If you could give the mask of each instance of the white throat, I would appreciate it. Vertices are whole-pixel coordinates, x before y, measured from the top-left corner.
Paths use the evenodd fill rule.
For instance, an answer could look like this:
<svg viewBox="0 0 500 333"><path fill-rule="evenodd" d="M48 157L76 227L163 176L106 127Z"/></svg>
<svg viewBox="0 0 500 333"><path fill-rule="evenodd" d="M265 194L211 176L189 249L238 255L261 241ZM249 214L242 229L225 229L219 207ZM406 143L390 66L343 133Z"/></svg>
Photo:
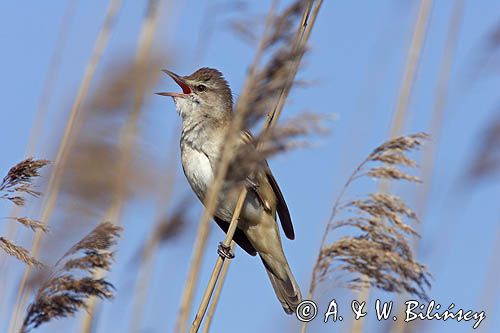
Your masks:
<svg viewBox="0 0 500 333"><path fill-rule="evenodd" d="M195 108L200 107L199 103L192 98L189 97L185 98L175 97L173 99L176 106L176 109L178 113L182 118L183 120L193 114L197 112L196 111Z"/></svg>

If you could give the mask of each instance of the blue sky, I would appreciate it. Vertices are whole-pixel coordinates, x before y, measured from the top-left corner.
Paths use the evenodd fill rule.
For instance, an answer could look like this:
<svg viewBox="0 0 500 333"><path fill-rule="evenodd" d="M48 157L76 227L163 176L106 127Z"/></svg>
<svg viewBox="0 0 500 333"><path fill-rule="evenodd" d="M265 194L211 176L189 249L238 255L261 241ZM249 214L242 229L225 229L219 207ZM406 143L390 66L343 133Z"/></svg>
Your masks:
<svg viewBox="0 0 500 333"><path fill-rule="evenodd" d="M288 202L296 230L296 241L284 241L285 253L305 295L320 238L333 201L353 168L376 146L386 140L401 80L412 29L418 9L418 1L325 1L311 36L310 49L298 78L309 81L311 85L296 89L290 97L282 117L287 118L309 111L336 115L329 124L331 135L316 139L313 149L296 151L272 160L271 165ZM498 107L499 76L489 68L477 74L477 61L484 52L484 40L500 19L500 2L485 1L466 1L457 50L454 56L444 123L439 140L427 214L423 216L421 258L434 276L431 298L446 306L452 302L465 309L485 310L487 318L479 332L499 325L500 306L482 309L481 298L487 274L491 270L493 246L499 223L498 199L500 188L498 181L464 188L464 173L478 147L484 128ZM1 148L0 171L4 173L24 156L48 66L66 6L66 1L24 2L2 1L0 5L0 41L3 47L0 53L0 94L2 101L0 141ZM188 74L205 65L222 70L237 96L243 84L247 66L254 55L254 47L241 41L229 28L230 18L266 13L270 1L248 1L247 12L233 13L224 6L212 18L214 24L203 54L197 55L199 34L211 27L206 12L216 2L188 0L164 7L154 47L173 55L165 64L178 74ZM259 261L239 251L232 263L213 325L212 332L280 332L299 327L296 320L283 314ZM106 1L88 0L77 2L55 87L50 102L43 133L37 140L36 158L54 159L54 144L73 100L107 5ZM156 258L156 269L145 314L144 332L165 332L173 329L196 229L193 224L181 239L164 247ZM409 114L404 133L428 131L433 108L438 74L453 5L452 1L436 1L432 9L428 31L409 107ZM126 208L123 222L126 228L110 280L116 284L118 297L111 303L105 301L97 332L125 332L130 314L130 258L151 225L156 203L140 202ZM152 96L140 119L141 141L148 152L165 159L168 143L180 121L170 100ZM104 69L122 54L133 54L146 2L125 0L94 83L106 76ZM214 228L210 238L200 286L195 301L197 305L216 257L216 243L222 239L222 233ZM430 332L470 332L472 324L462 322L426 322L424 328ZM324 287L319 302L323 309L331 298L338 298L341 309L347 309L352 296L344 290ZM350 320L327 326L315 320L310 332L345 332L349 327ZM73 328L78 320L62 320L38 330L44 332ZM179 161L175 197L180 198L190 189L183 177ZM415 185L396 186L396 192L414 203ZM369 315L369 331L385 331L385 326ZM169 78L163 77L154 91L174 87ZM190 215L196 222L201 214L201 204ZM359 195L377 185L370 183L352 195ZM11 208L2 202L2 216L6 216ZM7 288L16 285L16 276L13 272ZM377 291L374 296L389 300L391 296ZM0 329L5 327L5 308Z"/></svg>

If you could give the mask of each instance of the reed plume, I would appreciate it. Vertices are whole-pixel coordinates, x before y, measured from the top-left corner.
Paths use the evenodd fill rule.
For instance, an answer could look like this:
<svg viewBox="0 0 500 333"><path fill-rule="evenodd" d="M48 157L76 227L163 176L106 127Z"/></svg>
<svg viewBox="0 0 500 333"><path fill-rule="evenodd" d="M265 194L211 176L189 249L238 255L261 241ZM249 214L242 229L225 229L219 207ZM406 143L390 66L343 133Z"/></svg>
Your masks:
<svg viewBox="0 0 500 333"><path fill-rule="evenodd" d="M481 142L479 144L479 148L475 150L475 155L473 158L473 163L471 163L469 169L467 170L468 176L467 178L471 181L477 181L488 178L496 178L500 173L500 112L497 112L489 122L482 134Z"/></svg>
<svg viewBox="0 0 500 333"><path fill-rule="evenodd" d="M120 157L119 132L127 116L127 110L132 107L134 91L141 82L146 82L149 86L159 75L153 71L153 66L159 66L164 57L158 53L149 58L147 70L140 71L130 57L117 57L111 65L105 67L106 75L98 82L95 90L82 107L83 114L74 135L74 140L68 153L68 160L64 167L60 190L62 194L56 215L52 218L53 230L50 241L43 242L43 255L49 257L57 257L59 249L67 247L79 240L75 237L85 232L84 228L89 225L94 226L96 221L104 214L112 199L114 185ZM156 198L159 188L157 180L160 173L158 159L147 152L142 146L137 144L134 148L134 156L138 157L129 163L125 176L127 180L123 200L128 203L138 198ZM70 217L79 216L78 221Z"/></svg>
<svg viewBox="0 0 500 333"><path fill-rule="evenodd" d="M0 198L9 200L16 205L21 206L25 204L26 199L25 195L29 195L37 198L41 193L34 189L33 179L40 176L39 170L51 162L44 160L35 160L31 157L30 157L20 162L11 168L0 184Z"/></svg>
<svg viewBox="0 0 500 333"><path fill-rule="evenodd" d="M343 273L344 278L334 277L348 287L356 289L370 285L389 292L406 292L427 300L426 288L430 287L430 275L425 266L416 260L409 239L419 236L410 224L418 222L417 216L401 198L391 194L376 192L360 198L344 201L344 195L354 181L369 177L387 181L396 181L405 180L412 183L419 182L418 178L407 173L403 168L415 168L417 163L406 155L419 147L428 136L424 132L411 135L398 137L388 141L375 149L356 169L345 184L333 207L331 216L326 226L317 260L313 271L308 298L312 297L319 283L331 279L332 275ZM342 228L354 231L355 235L345 236L329 244L327 240L333 231Z"/></svg>
<svg viewBox="0 0 500 333"><path fill-rule="evenodd" d="M76 96L68 116L68 120L54 160L54 169L49 178L41 216L42 223L49 223L50 218L59 196L59 191L63 176L64 167L68 160L68 152L74 137L75 126L79 123L81 114L80 108L88 93L92 81L98 65L107 46L116 17L121 4L121 0L110 0L105 19L96 39L93 50L86 67ZM16 300L16 304L11 315L9 326L9 332L12 332L17 325L19 311L24 308L27 298L27 293L25 289L31 270L27 267L21 279L17 293ZM32 253L37 255L41 246L41 236L38 232L34 238L32 246Z"/></svg>
<svg viewBox="0 0 500 333"><path fill-rule="evenodd" d="M498 67L500 63L500 23L497 22L493 28L489 30L486 36L481 39L479 47L480 51L477 56L474 66L470 66L472 71L469 75L476 80L482 76L487 76L498 73Z"/></svg>
<svg viewBox="0 0 500 333"><path fill-rule="evenodd" d="M159 222L156 226L154 230L154 236L156 239L158 244L162 244L176 237L183 232L188 223L188 220L186 215L189 210L188 208L189 204L189 200L183 200L178 206L174 208L172 214L167 214L162 217Z"/></svg>
<svg viewBox="0 0 500 333"><path fill-rule="evenodd" d="M256 61L251 70L254 75L249 75L245 89L245 98L241 98L238 102L238 112L242 112L245 117L245 128L252 128L257 122L270 113L270 111L273 107L279 94L287 87L290 73L296 61L302 57L306 50L305 44L297 44L297 27L305 10L308 5L308 1L297 0L291 4L269 22L262 38L259 52L256 57ZM260 61L264 56L268 59L261 65Z"/></svg>
<svg viewBox="0 0 500 333"><path fill-rule="evenodd" d="M50 277L38 290L34 300L29 306L20 332L26 333L51 320L71 316L81 309L85 309L87 300L93 296L103 299L109 299L113 297L113 285L105 279L92 278L92 274L99 269L110 270L113 258L113 254L110 249L116 243L122 229L108 222L104 222L99 225L65 253L56 264Z"/></svg>
<svg viewBox="0 0 500 333"><path fill-rule="evenodd" d="M8 200L17 206L23 206L26 201L26 196L30 196L37 197L41 195L41 192L37 191L33 183L34 179L40 176L40 169L50 163L48 160L35 160L31 156L11 168L0 184L0 199ZM0 248L6 253L16 258L29 266L43 267L43 264L39 261L25 248L16 244L7 238L0 236ZM45 232L48 230L42 222L26 217L11 217L9 218L30 229L34 232L38 230Z"/></svg>
<svg viewBox="0 0 500 333"><path fill-rule="evenodd" d="M68 210L63 212L65 216L86 212L90 219L94 219L105 211L112 199L114 184L119 163L120 151L119 133L134 102L134 92L142 85L151 86L159 76L156 69L164 62L165 56L161 54L154 54L145 60L147 66L140 67L136 65L134 59L124 58L114 60L113 64L105 69L108 74L98 84L94 94L89 98L89 102L84 105L85 117L82 122L73 147L69 154L68 162L64 171L65 175L61 190L76 203L70 206ZM154 197L155 182L159 173L157 160L134 142L134 156L139 156L149 163L143 163L132 161L123 176L127 179L123 200L127 202L135 196L142 195L149 195Z"/></svg>
<svg viewBox="0 0 500 333"><path fill-rule="evenodd" d="M320 135L328 133L328 129L324 125L326 117L322 115L313 113L305 113L287 120L266 131L262 131L254 138L248 131L245 143L235 148L234 155L230 163L227 178L230 182L231 186L236 187L243 181L247 181L252 173L259 167L265 167L267 158L268 159L295 149L307 147L311 145L309 138L314 135ZM255 147L260 147L260 149L255 149Z"/></svg>
<svg viewBox="0 0 500 333"><path fill-rule="evenodd" d="M21 261L30 266L42 267L44 265L30 254L26 248L19 246L14 243L3 237L0 237L0 247L3 251L9 255L14 257Z"/></svg>

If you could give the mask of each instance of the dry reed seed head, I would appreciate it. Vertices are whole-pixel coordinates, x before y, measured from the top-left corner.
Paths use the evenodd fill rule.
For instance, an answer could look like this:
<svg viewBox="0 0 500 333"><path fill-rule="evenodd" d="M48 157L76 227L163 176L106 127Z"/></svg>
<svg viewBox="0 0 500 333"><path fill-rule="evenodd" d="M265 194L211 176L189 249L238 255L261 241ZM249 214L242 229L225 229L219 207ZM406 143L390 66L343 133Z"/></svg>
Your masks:
<svg viewBox="0 0 500 333"><path fill-rule="evenodd" d="M109 283L103 279L95 279L91 277L76 278L69 274L64 274L51 279L41 292L48 296L54 293L63 292L68 292L75 293L76 297L82 295L93 296L97 296L100 298L109 298L113 297L112 290L115 288Z"/></svg>
<svg viewBox="0 0 500 333"><path fill-rule="evenodd" d="M246 128L251 128L263 117L270 112L278 94L288 83L291 69L296 60L302 56L305 51L305 46L295 49L294 48L296 33L296 28L306 5L308 1L295 1L278 15L272 19L271 28L265 31L263 55L266 60L265 64L258 66L255 77L248 84L247 90L248 94L244 104L238 102L238 111L244 113Z"/></svg>
<svg viewBox="0 0 500 333"><path fill-rule="evenodd" d="M9 200L14 204L18 206L24 206L26 201L25 198L18 196L1 196L1 198L5 198Z"/></svg>
<svg viewBox="0 0 500 333"><path fill-rule="evenodd" d="M21 206L25 205L26 199L21 195L11 195L8 193L27 194L33 196L37 196L41 193L33 190L32 185L33 178L40 176L39 170L51 162L44 160L35 160L30 157L12 167L2 181L0 185L0 192L5 192L0 194L0 198L9 200L16 205ZM0 246L5 252L30 266L43 267L43 264L30 254L28 250L11 242L11 241L0 236ZM40 230L44 232L48 230L42 222L34 220L28 217L13 217L17 222L34 231Z"/></svg>
<svg viewBox="0 0 500 333"><path fill-rule="evenodd" d="M108 252L109 253L93 250L86 250L83 257L78 258L74 259L69 259L63 264L62 270L67 271L77 269L91 273L93 273L101 269L104 270L109 270L111 266L114 257L114 253Z"/></svg>
<svg viewBox="0 0 500 333"><path fill-rule="evenodd" d="M180 234L184 228L187 222L185 218L185 213L178 212L172 216L164 216L158 226L155 233L158 240L161 243L168 241Z"/></svg>
<svg viewBox="0 0 500 333"><path fill-rule="evenodd" d="M41 193L33 189L33 185L32 183L33 179L40 176L39 171L40 169L50 163L48 160L35 160L31 157L22 161L11 168L0 184L0 198L9 200L16 205L21 206L25 204L25 198L21 195L26 194L37 197L41 194ZM12 195L8 193L15 193L18 195Z"/></svg>
<svg viewBox="0 0 500 333"><path fill-rule="evenodd" d="M97 227L81 240L72 247L62 258L64 258L81 250L107 250L112 246L116 244L118 238L123 228L115 225L109 222L103 222L97 226Z"/></svg>
<svg viewBox="0 0 500 333"><path fill-rule="evenodd" d="M488 127L482 132L484 133L472 163L468 172L468 179L472 181L484 178L497 176L500 172L500 111L495 115L493 116L493 120L488 122Z"/></svg>
<svg viewBox="0 0 500 333"><path fill-rule="evenodd" d="M34 160L31 156L16 165L10 169L7 175L3 180L3 182L18 183L22 182L25 183L30 183L31 179L39 176L39 169L45 166L51 162L47 160Z"/></svg>
<svg viewBox="0 0 500 333"><path fill-rule="evenodd" d="M387 238L388 239L392 238L391 243L394 249L398 249L397 251L408 258L412 258L411 248L410 247L408 238L403 234L411 234L411 236L417 236L416 232L410 227L411 232L406 231L386 224L382 219L373 217L353 217L337 222L334 228L344 227L349 226L364 232L365 237L371 236L369 237L375 241L382 238L377 235L383 235L382 239Z"/></svg>
<svg viewBox="0 0 500 333"><path fill-rule="evenodd" d="M105 70L106 74L98 84L93 95L89 97L89 101L85 106L85 116L82 120L81 128L75 141L74 147L70 152L69 162L65 171L64 191L69 192L79 202L88 202L90 206L105 205L109 199L109 187L113 187L115 176L108 170L116 170L116 166L119 161L120 152L119 147L120 139L118 135L123 124L135 105L139 92L144 92L145 100L151 98L153 88L161 74L157 69L162 67L168 57L166 53L162 52L151 55L139 63L135 59L119 57ZM157 173L149 169L150 163L141 163L142 168L131 167L132 171L128 176L132 180L127 183L127 193L140 187L142 181L138 177L148 173L153 175Z"/></svg>
<svg viewBox="0 0 500 333"><path fill-rule="evenodd" d="M317 265L319 274L318 280L323 281L330 278L333 273L343 272L350 276L347 285L351 287L362 288L366 283L389 292L407 292L427 300L425 288L430 287L430 276L425 267L415 260L408 237L418 237L417 233L407 222L418 222L417 216L413 210L409 208L403 200L396 196L380 192L370 194L364 198L349 201L345 204L335 209L336 213L348 214L344 219L330 222L329 231L343 227L353 228L355 235L341 238L331 244L324 246L320 251L319 261ZM352 178L347 182L346 186L350 185L352 179L358 179L364 176L368 176L390 180L406 180L414 182L419 178L407 174L399 170L396 166L400 165L414 167L417 163L407 158L404 154L420 146L422 140L428 137L425 133L417 134L395 138L376 148L356 170ZM365 173L360 173L367 162L379 162L385 164L380 167L373 167ZM357 274L364 276L368 280L356 277Z"/></svg>
<svg viewBox="0 0 500 333"><path fill-rule="evenodd" d="M231 29L244 41L250 44L254 44L256 42L257 38L254 28L256 25L255 19L248 19L238 18L240 19L232 20L229 24Z"/></svg>
<svg viewBox="0 0 500 333"><path fill-rule="evenodd" d="M397 213L405 216L415 221L419 221L418 220L416 213L405 204L403 200L396 196L380 192L370 194L370 198L372 203L379 206L384 207L385 210Z"/></svg>
<svg viewBox="0 0 500 333"><path fill-rule="evenodd" d="M402 153L400 152L385 151L374 155L371 159L371 161L374 161L392 165L400 165L410 167L416 167L417 165L415 161L409 158Z"/></svg>
<svg viewBox="0 0 500 333"><path fill-rule="evenodd" d="M406 233L416 235L416 232L410 227L403 222L403 216L417 222L419 222L415 212L406 206L406 204L399 198L395 196L382 193L373 193L366 199L350 201L345 207L354 207L361 211L361 213L365 213L377 219L386 219Z"/></svg>
<svg viewBox="0 0 500 333"><path fill-rule="evenodd" d="M428 299L425 289L430 287L430 276L425 267L402 253L394 249L393 239L385 237L385 234L376 234L380 237L375 241L366 236L350 237L345 237L340 239L333 244L321 250L320 281L323 281L327 279L332 270L332 262L334 261L339 264L335 269L336 272L341 271L350 274L360 274L368 278L368 283L373 286L389 292L407 292L417 296L423 299ZM359 288L364 286L358 284L364 279L353 277L347 282L350 284Z"/></svg>
<svg viewBox="0 0 500 333"><path fill-rule="evenodd" d="M85 301L70 294L63 294L53 295L49 297L41 296L37 298L36 302L30 305L27 310L27 315L20 330L21 333L25 333L30 332L33 328L37 328L42 324L51 320L65 317L73 315L80 309L85 307Z"/></svg>
<svg viewBox="0 0 500 333"><path fill-rule="evenodd" d="M86 301L89 297L94 296L104 299L108 299L113 297L113 286L105 280L89 278L75 279L69 275L62 275L51 280L49 284L42 288L38 293L35 302L28 307L27 313L20 332L26 333L46 322L55 319L71 316L81 309L86 307Z"/></svg>
<svg viewBox="0 0 500 333"><path fill-rule="evenodd" d="M422 181L417 177L406 173L394 167L390 166L379 167L371 168L366 174L371 177L380 179L401 180L406 180L412 182L416 182L418 183Z"/></svg>
<svg viewBox="0 0 500 333"><path fill-rule="evenodd" d="M291 150L310 146L310 142L307 138L313 135L325 135L328 131L324 124L326 118L322 115L310 113L305 113L272 128L262 131L255 139L247 132L243 138L242 143L236 147L232 161L229 166L228 179L231 186L241 185L241 182L247 181L254 171L267 167L266 159Z"/></svg>
<svg viewBox="0 0 500 333"><path fill-rule="evenodd" d="M295 51L290 49L290 45L286 45L275 52L261 70L258 71L254 84L250 91L248 106L245 110L246 122L246 126L249 128L259 121L261 118L269 113L278 95L285 87L287 83L291 67L297 58L301 56L304 50Z"/></svg>
<svg viewBox="0 0 500 333"><path fill-rule="evenodd" d="M399 152L407 152L416 148L422 145L422 141L429 139L429 135L425 133L421 132L415 134L404 136L397 137L386 142L377 148L370 154L369 158L374 157L378 154L384 152L390 151Z"/></svg>
<svg viewBox="0 0 500 333"><path fill-rule="evenodd" d="M43 264L30 254L28 250L23 247L15 245L14 243L3 237L0 237L0 248L8 254L14 257L30 266L38 267L40 268L44 266Z"/></svg>
<svg viewBox="0 0 500 333"><path fill-rule="evenodd" d="M63 225L54 232L68 228L76 229L76 234L85 231L79 226L90 223L103 215L113 199L113 189L117 187L116 171L120 168L123 141L122 130L127 120L131 124L133 111L138 109L139 104L145 105L153 96L153 88L162 73L157 68L162 68L170 57L163 53L156 53L152 55L141 55L142 60L140 63L133 57L117 55L104 70L105 74L99 82L83 106L83 116L78 124L79 129L77 132L65 166L61 190L65 201L55 222ZM139 125L134 139L130 141L132 158L124 171L123 197L125 201L140 197L156 197L159 190L157 178L161 173L160 160L141 143L142 133ZM73 243L77 240L65 238L54 247L67 247L69 242ZM82 223L77 223L72 217L76 215L81 216Z"/></svg>
<svg viewBox="0 0 500 333"><path fill-rule="evenodd" d="M62 191L68 195L70 203L64 206L63 214L67 216L82 215L90 215L89 222L93 220L104 212L112 200L112 189L116 187L116 180L115 171L119 168L120 154L119 141L116 135L120 132L121 118L117 117L111 122L96 114L92 114L93 121L89 121L88 126L80 133L71 152L65 171ZM124 188L124 198L127 202L135 197L151 197L156 196L160 188L157 180L161 173L159 160L143 147L139 141L134 141L132 150L133 162L127 165ZM99 118L102 122L96 123Z"/></svg>
<svg viewBox="0 0 500 333"><path fill-rule="evenodd" d="M265 45L266 48L270 47L281 41L289 41L295 37L297 22L296 22L301 16L304 11L308 1L302 0L297 0L284 9L282 13L274 18L272 26L272 30L267 39Z"/></svg>
<svg viewBox="0 0 500 333"><path fill-rule="evenodd" d="M61 267L58 271L67 272L76 269L84 272L93 273L99 269L109 270L113 261L114 253L110 251L111 247L116 244L118 238L123 228L114 225L108 222L104 222L99 225L80 241L71 248L68 252L63 255L56 265ZM82 255L75 258L68 258L70 256L81 252ZM64 262L60 265L58 264Z"/></svg>
<svg viewBox="0 0 500 333"><path fill-rule="evenodd" d="M131 103L138 88L143 89L145 87L152 88L161 75L158 69L163 67L168 58L166 54L151 54L141 63L137 63L135 59L121 59L115 61L111 67L106 70L108 74L103 78L91 99L89 108L93 110L99 110L100 113L104 112L113 113L126 113L124 108Z"/></svg>
<svg viewBox="0 0 500 333"><path fill-rule="evenodd" d="M50 279L40 287L33 302L28 309L20 332L27 332L50 320L74 315L79 310L86 307L86 301L92 296L108 299L113 297L113 285L104 279L86 276L77 276L73 270L78 270L82 273L92 274L98 269L110 270L113 254L109 248L115 244L119 234L122 229L108 222L104 222L99 225L79 242L72 247L58 262L64 261ZM66 257L80 251L84 252L81 258L70 259Z"/></svg>
<svg viewBox="0 0 500 333"><path fill-rule="evenodd" d="M156 238L160 244L168 241L178 236L184 230L188 223L187 219L187 215L191 202L190 197L181 201L174 209L172 214L164 216L154 232Z"/></svg>
<svg viewBox="0 0 500 333"><path fill-rule="evenodd" d="M17 221L19 223L35 232L38 230L40 230L45 233L49 231L49 228L43 222L32 219L28 217L15 217L11 219L13 219Z"/></svg>

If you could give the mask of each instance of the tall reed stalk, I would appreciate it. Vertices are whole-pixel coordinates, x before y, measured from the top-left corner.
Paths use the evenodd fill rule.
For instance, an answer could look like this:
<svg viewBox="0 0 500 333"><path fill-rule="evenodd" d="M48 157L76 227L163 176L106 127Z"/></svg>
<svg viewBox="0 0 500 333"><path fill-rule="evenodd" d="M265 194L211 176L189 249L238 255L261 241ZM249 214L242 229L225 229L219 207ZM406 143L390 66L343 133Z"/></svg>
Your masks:
<svg viewBox="0 0 500 333"><path fill-rule="evenodd" d="M406 61L402 82L400 86L396 108L394 112L389 134L389 138L393 138L399 135L404 127L408 112L408 107L411 97L418 67L429 23L429 19L432 6L432 0L421 0L418 15L414 27L413 34ZM352 333L363 333L364 320L352 320ZM370 288L368 287L360 290L356 295L356 299L363 301L368 299L370 294ZM388 191L388 182L382 182L380 186L381 193Z"/></svg>
<svg viewBox="0 0 500 333"><path fill-rule="evenodd" d="M147 83L147 79L142 82L138 82L135 86L134 93L133 108L120 133L120 141L119 145L120 155L120 160L118 164L118 169L116 173L115 186L112 193L112 200L103 220L119 225L125 199L126 186L128 169L132 158L132 153L136 138L139 118L145 96L151 87ZM155 33L157 28L160 11L161 0L149 0L139 36L135 62L135 70L140 71L146 71L152 50ZM98 299L93 297L87 305L87 311L83 318L80 330L83 333L90 333L93 326ZM105 271L97 271L95 275L101 279Z"/></svg>
<svg viewBox="0 0 500 333"><path fill-rule="evenodd" d="M443 126L449 90L451 72L452 70L459 38L459 35L462 24L465 0L456 0L453 6L443 53L442 55L435 93L433 111L429 131L432 135L432 141L423 154L422 171L422 178L425 182L417 194L416 203L416 208L420 216L424 216L426 211L426 207L432 183L432 175L435 165L435 158L437 147L439 143Z"/></svg>
<svg viewBox="0 0 500 333"><path fill-rule="evenodd" d="M408 52L403 76L401 84L389 134L389 138L392 138L400 134L404 127L408 112L408 107L411 97L418 67L429 23L429 19L432 7L432 0L421 0L418 14L416 19L411 42Z"/></svg>
<svg viewBox="0 0 500 333"><path fill-rule="evenodd" d="M433 140L424 152L422 166L422 178L424 182L419 188L416 193L416 210L419 216L425 217L426 213L429 194L433 183L432 178L435 167L435 156L443 124L452 66L456 49L463 16L464 4L464 0L457 0L454 3L444 49L441 61L437 84L435 92L434 106L429 131L432 135ZM391 333L403 333L409 329L408 325L402 321L394 322L391 326ZM404 308L401 294L398 302L400 306L398 313L403 314ZM420 242L417 238L414 243L414 250L418 254Z"/></svg>
<svg viewBox="0 0 500 333"><path fill-rule="evenodd" d="M222 271L219 277L219 280L216 286L214 293L213 298L207 313L203 327L203 333L209 333L212 322L222 290L223 286L229 270L230 261L224 261ZM235 245L234 240L231 244L231 251L234 251Z"/></svg>
<svg viewBox="0 0 500 333"><path fill-rule="evenodd" d="M32 128L29 137L28 143L24 157L32 156L36 149L45 123L50 101L58 75L63 52L74 16L76 4L77 0L71 0L65 9L54 48L45 77L41 94L39 99L36 113ZM7 289L4 283L6 283L8 274L6 271L6 256L0 255L0 275L5 277L0 283L0 298L2 307L0 313L4 314L3 307L6 303L2 302L8 298L3 294ZM5 237L8 239L15 239L17 235L18 225L13 223L8 224ZM21 209L19 206L15 205L8 216L18 216Z"/></svg>
<svg viewBox="0 0 500 333"><path fill-rule="evenodd" d="M62 172L67 162L67 158L73 135L75 125L78 121L80 108L88 92L98 65L106 48L120 7L122 2L121 0L110 0L104 22L97 37L92 53L86 66L78 92L73 103L63 136L54 162L54 167L48 182L45 199L40 219L44 224L48 224L57 200L62 180ZM20 310L24 308L28 297L28 290L26 290L26 285L31 269L27 267L20 282L17 294L16 301L10 320L9 327L9 332L14 332L18 322L18 314ZM33 243L31 252L35 257L38 253L40 248L41 238L41 234L36 234Z"/></svg>

